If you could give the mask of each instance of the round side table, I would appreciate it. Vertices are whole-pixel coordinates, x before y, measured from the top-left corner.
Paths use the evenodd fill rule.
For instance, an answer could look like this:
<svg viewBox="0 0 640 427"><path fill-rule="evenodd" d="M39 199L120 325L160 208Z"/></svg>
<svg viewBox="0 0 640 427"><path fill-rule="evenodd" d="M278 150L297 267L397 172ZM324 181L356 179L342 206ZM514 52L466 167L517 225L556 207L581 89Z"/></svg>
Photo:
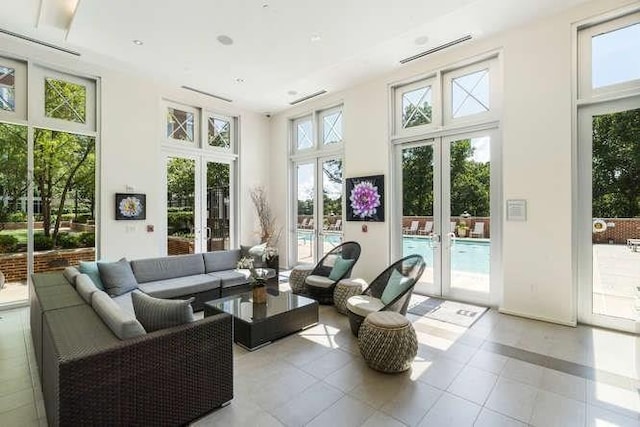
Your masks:
<svg viewBox="0 0 640 427"><path fill-rule="evenodd" d="M415 330L407 318L396 312L381 311L369 314L361 325L358 336L358 342L360 350L368 366L376 370L387 373L396 373L405 371L411 367L412 362L416 356L418 345Z"/></svg>
<svg viewBox="0 0 640 427"><path fill-rule="evenodd" d="M289 283L293 293L298 294L307 294L308 292L305 282L306 277L310 275L315 266L313 265L302 264L294 267L291 272L289 278Z"/></svg>
<svg viewBox="0 0 640 427"><path fill-rule="evenodd" d="M335 306L338 312L345 315L347 314L347 300L353 296L362 294L363 289L367 286L367 282L363 279L359 278L348 279L344 279L339 282L334 289L334 295L333 297Z"/></svg>

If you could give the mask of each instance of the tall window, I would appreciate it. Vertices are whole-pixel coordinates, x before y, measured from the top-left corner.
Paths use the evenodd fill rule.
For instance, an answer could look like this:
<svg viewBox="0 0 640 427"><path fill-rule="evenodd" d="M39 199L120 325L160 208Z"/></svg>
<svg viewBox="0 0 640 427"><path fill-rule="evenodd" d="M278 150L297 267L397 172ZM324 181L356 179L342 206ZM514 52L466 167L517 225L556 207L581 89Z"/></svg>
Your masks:
<svg viewBox="0 0 640 427"><path fill-rule="evenodd" d="M343 116L342 105L311 113L291 121L292 144L290 157L292 168L291 178L294 195L292 208L295 224L292 223L290 241L293 249L290 263L295 264L315 261L342 241L343 203Z"/></svg>
<svg viewBox="0 0 640 427"><path fill-rule="evenodd" d="M4 271L8 290L0 293L0 305L16 303L27 298L26 280L29 273L58 270L82 260L95 260L96 222L96 142L98 135L96 124L96 80L63 73L35 65L31 67L32 73L28 77L26 64L0 57L0 270ZM27 115L27 85L29 89L31 107ZM29 265L28 250L33 253L33 265ZM30 161L34 165L31 172L27 168Z"/></svg>
<svg viewBox="0 0 640 427"><path fill-rule="evenodd" d="M216 114L197 107L167 102L165 106L166 110L164 149L166 154L167 226L167 254L173 255L231 249L234 245L237 235L234 225L236 221L236 180L237 148L236 133L237 118Z"/></svg>

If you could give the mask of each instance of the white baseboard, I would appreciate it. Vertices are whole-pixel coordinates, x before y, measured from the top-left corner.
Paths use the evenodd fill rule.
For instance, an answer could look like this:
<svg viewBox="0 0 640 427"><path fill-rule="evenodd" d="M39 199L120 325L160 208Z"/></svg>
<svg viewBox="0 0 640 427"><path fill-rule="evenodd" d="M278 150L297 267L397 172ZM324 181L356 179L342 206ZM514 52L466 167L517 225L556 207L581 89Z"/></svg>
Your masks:
<svg viewBox="0 0 640 427"><path fill-rule="evenodd" d="M550 323L558 324L566 326L575 327L577 326L577 321L568 322L550 318L523 313L518 312L502 308L499 308L497 311L503 314L507 314L529 319L542 321Z"/></svg>

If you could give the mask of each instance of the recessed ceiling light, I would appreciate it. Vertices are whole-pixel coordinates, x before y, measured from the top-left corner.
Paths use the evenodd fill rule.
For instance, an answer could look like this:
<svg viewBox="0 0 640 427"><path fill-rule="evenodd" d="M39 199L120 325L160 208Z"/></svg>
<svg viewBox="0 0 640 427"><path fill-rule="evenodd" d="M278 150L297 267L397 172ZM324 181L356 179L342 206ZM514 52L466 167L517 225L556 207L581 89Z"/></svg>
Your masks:
<svg viewBox="0 0 640 427"><path fill-rule="evenodd" d="M426 36L422 36L415 39L415 44L418 45L422 45L426 44L429 40L430 39Z"/></svg>
<svg viewBox="0 0 640 427"><path fill-rule="evenodd" d="M318 34L313 34L310 39L313 42L317 42L321 40L321 36Z"/></svg>
<svg viewBox="0 0 640 427"><path fill-rule="evenodd" d="M217 37L217 39L221 44L225 45L229 45L233 44L233 39L226 35L221 35Z"/></svg>
<svg viewBox="0 0 640 427"><path fill-rule="evenodd" d="M243 83L244 81L245 80L241 78L237 78L234 80L238 83Z"/></svg>
<svg viewBox="0 0 640 427"><path fill-rule="evenodd" d="M287 92L288 95L293 96L298 94L298 92L294 90L291 90Z"/></svg>
<svg viewBox="0 0 640 427"><path fill-rule="evenodd" d="M262 5L262 8L268 8L269 6L270 5L266 2L265 1Z"/></svg>
<svg viewBox="0 0 640 427"><path fill-rule="evenodd" d="M134 42L133 43L138 46L140 46L144 44L144 42L140 40L136 39L132 41Z"/></svg>

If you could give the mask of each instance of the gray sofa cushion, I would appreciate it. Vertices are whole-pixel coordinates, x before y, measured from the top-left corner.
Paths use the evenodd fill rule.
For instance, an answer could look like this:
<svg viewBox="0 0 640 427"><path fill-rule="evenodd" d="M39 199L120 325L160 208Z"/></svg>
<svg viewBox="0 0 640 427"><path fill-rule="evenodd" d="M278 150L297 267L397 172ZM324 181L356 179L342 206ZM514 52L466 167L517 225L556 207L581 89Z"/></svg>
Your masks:
<svg viewBox="0 0 640 427"><path fill-rule="evenodd" d="M206 273L235 269L240 258L240 252L239 248L234 250L222 251L208 252L203 254L205 265L205 269Z"/></svg>
<svg viewBox="0 0 640 427"><path fill-rule="evenodd" d="M132 296L131 298L132 293L137 291L134 291L123 294L112 298L113 301L122 309L130 314L135 315L135 313L132 302Z"/></svg>
<svg viewBox="0 0 640 427"><path fill-rule="evenodd" d="M205 267L203 258L201 254L193 254L191 255L185 255L146 259L136 260L131 261L131 267L138 283L144 283L176 278L181 277L201 274L205 274Z"/></svg>
<svg viewBox="0 0 640 427"><path fill-rule="evenodd" d="M71 266L64 268L63 274L66 279L71 285L75 286L75 282L76 278L80 273L78 269L75 267Z"/></svg>
<svg viewBox="0 0 640 427"><path fill-rule="evenodd" d="M122 295L123 294L137 288L138 284L130 266L128 261L124 258L112 263L99 262L98 267L103 284L107 293L112 296Z"/></svg>
<svg viewBox="0 0 640 427"><path fill-rule="evenodd" d="M220 279L222 288L226 288L239 285L245 284L249 282L250 271L247 269L240 270L229 270L213 272L207 275Z"/></svg>
<svg viewBox="0 0 640 427"><path fill-rule="evenodd" d="M195 321L193 311L191 304L195 299L193 297L187 300L172 300L156 298L149 296L138 291L133 291L131 296L136 317L148 332L152 332L158 330L188 323Z"/></svg>
<svg viewBox="0 0 640 427"><path fill-rule="evenodd" d="M121 309L111 298L108 294L102 291L96 291L92 297L92 306L95 311L116 336L121 339L127 339L137 337L145 334L146 332L140 322L131 314Z"/></svg>
<svg viewBox="0 0 640 427"><path fill-rule="evenodd" d="M175 298L219 288L221 282L220 278L205 274L182 277L140 284L138 289L149 295L158 298Z"/></svg>
<svg viewBox="0 0 640 427"><path fill-rule="evenodd" d="M84 300L87 304L91 304L92 300L92 294L99 290L94 283L90 277L86 274L79 274L76 278L76 290Z"/></svg>

